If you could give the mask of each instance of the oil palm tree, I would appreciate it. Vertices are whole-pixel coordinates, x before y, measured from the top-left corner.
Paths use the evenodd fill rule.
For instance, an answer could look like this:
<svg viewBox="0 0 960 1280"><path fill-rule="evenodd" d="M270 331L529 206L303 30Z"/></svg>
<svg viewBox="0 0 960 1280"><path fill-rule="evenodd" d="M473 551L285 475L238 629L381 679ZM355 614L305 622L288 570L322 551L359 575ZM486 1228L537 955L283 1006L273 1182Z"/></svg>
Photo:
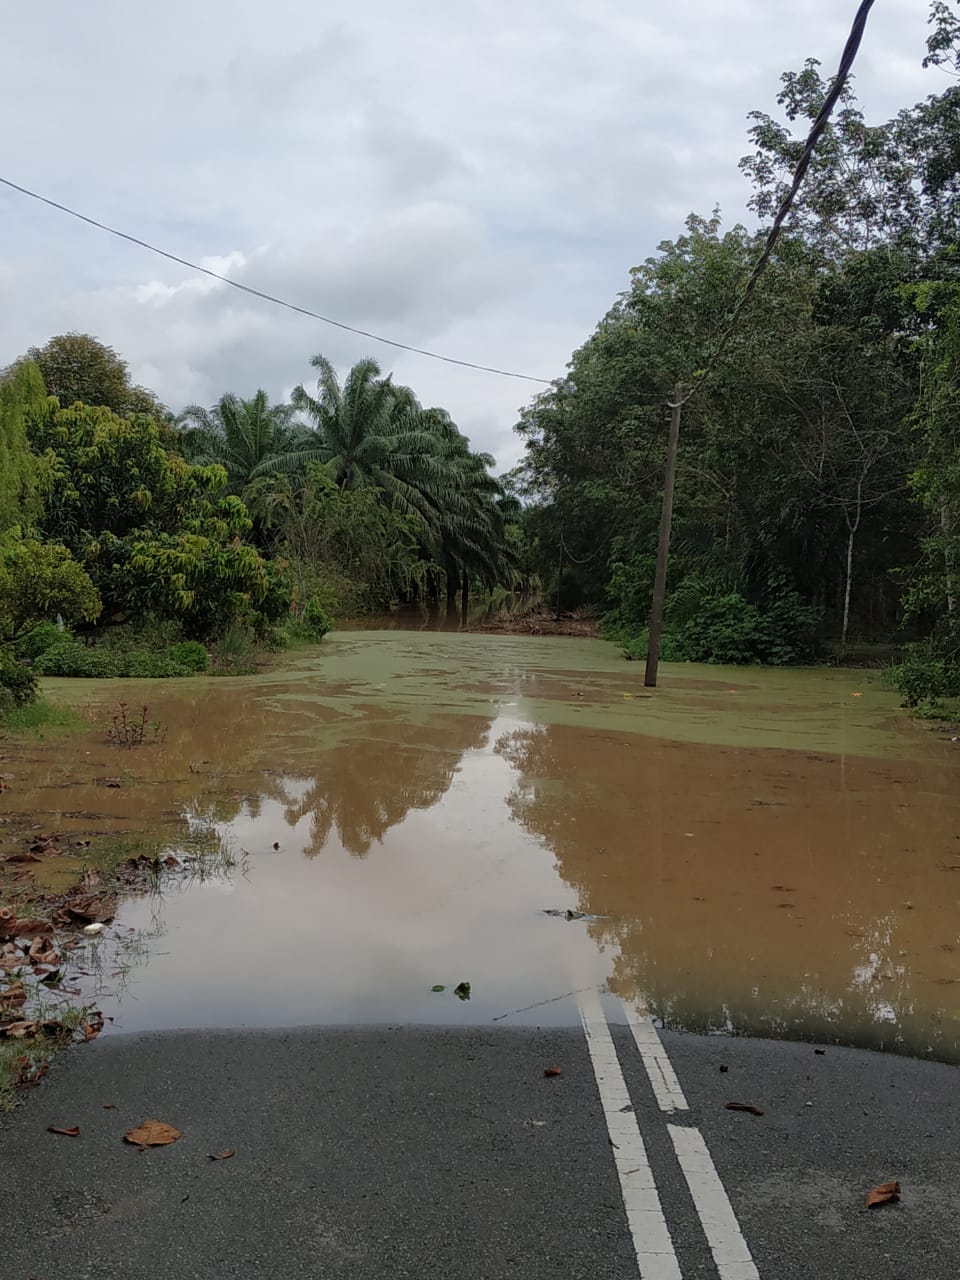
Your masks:
<svg viewBox="0 0 960 1280"><path fill-rule="evenodd" d="M299 456L314 443L311 429L297 418L295 407L290 404L271 404L266 392L260 388L250 400L226 393L209 411L198 404L186 407L177 418L181 448L188 460L200 463L221 463L227 471L232 491L241 493L268 463Z"/></svg>
<svg viewBox="0 0 960 1280"><path fill-rule="evenodd" d="M253 475L300 470L309 462L321 462L341 489L375 486L403 513L416 513L430 532L435 530L437 510L458 503L457 478L444 455L442 443L434 428L432 411L424 410L411 390L383 377L375 359L365 359L352 366L342 386L332 365L323 355L316 355L310 363L318 370L317 395L312 395L299 385L293 392L292 405L310 419L314 432L303 448L263 460Z"/></svg>

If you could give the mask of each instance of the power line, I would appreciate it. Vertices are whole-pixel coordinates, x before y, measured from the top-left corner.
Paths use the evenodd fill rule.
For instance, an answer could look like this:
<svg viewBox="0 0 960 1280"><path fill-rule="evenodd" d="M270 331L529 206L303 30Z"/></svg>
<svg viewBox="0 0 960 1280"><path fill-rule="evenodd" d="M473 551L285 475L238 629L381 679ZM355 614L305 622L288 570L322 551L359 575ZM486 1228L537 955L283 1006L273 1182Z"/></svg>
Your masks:
<svg viewBox="0 0 960 1280"><path fill-rule="evenodd" d="M861 0L843 50L835 79L814 121L795 169L792 182L779 207L762 252L754 265L742 294L705 368L691 389L685 395L679 382L675 386L669 404L671 415L666 458L663 493L644 683L645 687L656 687L658 674L672 523L673 495L678 456L681 411L715 369L769 260L810 163L816 146L842 93L860 45L873 0Z"/></svg>
<svg viewBox="0 0 960 1280"><path fill-rule="evenodd" d="M811 161L815 148L827 125L834 108L843 91L857 54L874 0L861 0L842 54L834 81L812 125L795 169L791 186L781 202L762 252L752 270L742 294L734 309L713 353L693 387L680 401L685 404L696 392L717 365L762 274L768 263Z"/></svg>
<svg viewBox="0 0 960 1280"><path fill-rule="evenodd" d="M102 231L145 249L157 255L212 278L254 297L337 328L388 346L450 364L500 376L523 380L548 386L552 384L550 380L485 365L441 354L388 338L336 320L244 284L95 219L0 175L0 182L5 186Z"/></svg>

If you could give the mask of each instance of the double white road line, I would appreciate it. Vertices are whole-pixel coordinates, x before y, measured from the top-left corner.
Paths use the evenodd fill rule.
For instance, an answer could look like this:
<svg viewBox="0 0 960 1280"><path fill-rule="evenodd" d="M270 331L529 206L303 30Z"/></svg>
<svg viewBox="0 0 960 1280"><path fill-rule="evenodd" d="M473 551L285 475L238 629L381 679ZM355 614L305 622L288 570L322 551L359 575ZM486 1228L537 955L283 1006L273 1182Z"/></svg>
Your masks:
<svg viewBox="0 0 960 1280"><path fill-rule="evenodd" d="M642 1280L683 1280L663 1207L600 998L595 989L579 993L579 1009L619 1177L628 1222ZM687 1124L666 1125L721 1280L759 1280L759 1274L700 1130ZM652 1020L624 1003L625 1013L660 1110L669 1115L689 1111L685 1096Z"/></svg>

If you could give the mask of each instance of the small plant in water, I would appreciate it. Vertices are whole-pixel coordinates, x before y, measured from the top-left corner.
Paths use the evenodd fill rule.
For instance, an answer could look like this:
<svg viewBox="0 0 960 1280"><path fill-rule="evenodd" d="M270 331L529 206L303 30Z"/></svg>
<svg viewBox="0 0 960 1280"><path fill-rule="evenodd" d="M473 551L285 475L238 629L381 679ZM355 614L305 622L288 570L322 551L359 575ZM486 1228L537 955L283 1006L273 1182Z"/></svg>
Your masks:
<svg viewBox="0 0 960 1280"><path fill-rule="evenodd" d="M148 706L142 705L137 713L130 711L126 703L120 702L107 730L107 741L114 746L132 748L146 744L158 744L165 739L167 730L158 720L148 720Z"/></svg>

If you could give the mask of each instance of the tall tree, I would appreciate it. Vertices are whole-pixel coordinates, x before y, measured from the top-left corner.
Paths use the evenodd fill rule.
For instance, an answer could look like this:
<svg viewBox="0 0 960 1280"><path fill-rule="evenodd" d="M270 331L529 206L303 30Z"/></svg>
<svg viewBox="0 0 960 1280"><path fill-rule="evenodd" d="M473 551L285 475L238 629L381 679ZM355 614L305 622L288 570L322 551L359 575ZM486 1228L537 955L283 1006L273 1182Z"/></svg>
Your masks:
<svg viewBox="0 0 960 1280"><path fill-rule="evenodd" d="M21 360L35 363L39 369L48 394L57 398L63 408L68 408L78 401L89 405L105 407L120 415L146 414L162 419L167 412L154 394L131 382L127 363L111 348L89 334L71 332L53 337L44 346L30 348Z"/></svg>
<svg viewBox="0 0 960 1280"><path fill-rule="evenodd" d="M28 442L26 424L29 413L39 411L45 397L45 389L37 366L31 362L23 362L0 380L0 534L12 527L30 522L38 513L36 462Z"/></svg>
<svg viewBox="0 0 960 1280"><path fill-rule="evenodd" d="M265 390L259 389L251 399L245 399L233 394L226 394L209 410L197 405L187 406L177 418L180 445L187 460L202 464L220 463L226 469L232 491L240 494L256 475L262 474L266 464L283 462L289 455L298 458L317 443L309 429L297 420L294 406L287 404L271 404Z"/></svg>

